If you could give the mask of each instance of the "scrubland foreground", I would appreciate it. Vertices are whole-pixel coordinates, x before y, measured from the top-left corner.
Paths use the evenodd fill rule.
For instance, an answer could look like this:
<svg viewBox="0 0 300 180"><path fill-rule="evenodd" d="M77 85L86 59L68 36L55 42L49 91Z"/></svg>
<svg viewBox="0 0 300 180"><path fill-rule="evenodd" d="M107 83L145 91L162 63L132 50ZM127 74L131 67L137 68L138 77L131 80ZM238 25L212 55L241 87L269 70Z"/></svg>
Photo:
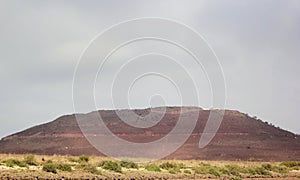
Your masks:
<svg viewBox="0 0 300 180"><path fill-rule="evenodd" d="M5 154L0 154L0 179L229 179L235 180L238 179L300 179L300 162L293 161L285 162L262 162L240 161L211 161L189 160L162 160L150 162L138 163L124 159L118 160L102 157L81 155L83 156L64 156L56 155L52 156L34 155L29 154L25 155Z"/></svg>

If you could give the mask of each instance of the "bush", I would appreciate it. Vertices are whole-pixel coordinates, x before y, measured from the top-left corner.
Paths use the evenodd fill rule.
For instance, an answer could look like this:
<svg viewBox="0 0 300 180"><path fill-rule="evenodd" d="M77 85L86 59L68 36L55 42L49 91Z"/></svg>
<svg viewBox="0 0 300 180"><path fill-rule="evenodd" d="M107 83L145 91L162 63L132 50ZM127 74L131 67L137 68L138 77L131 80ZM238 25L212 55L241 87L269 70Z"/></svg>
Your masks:
<svg viewBox="0 0 300 180"><path fill-rule="evenodd" d="M138 169L138 165L135 163L131 161L122 160L120 163L121 167L129 168Z"/></svg>
<svg viewBox="0 0 300 180"><path fill-rule="evenodd" d="M72 169L71 165L67 164L60 164L57 166L57 170L58 169L62 171L66 171L71 172L72 170Z"/></svg>
<svg viewBox="0 0 300 180"><path fill-rule="evenodd" d="M256 167L255 170L256 174L261 175L268 175L268 176L272 175L270 172L262 167Z"/></svg>
<svg viewBox="0 0 300 180"><path fill-rule="evenodd" d="M6 166L11 167L17 166L22 167L26 167L27 169L28 165L27 164L22 161L21 161L14 159L9 159L2 162L6 164Z"/></svg>
<svg viewBox="0 0 300 180"><path fill-rule="evenodd" d="M283 162L279 165L281 165L285 166L289 168L300 166L300 162L292 161L288 161L290 162Z"/></svg>
<svg viewBox="0 0 300 180"><path fill-rule="evenodd" d="M173 163L165 162L166 163L162 163L159 167L163 169L167 169L166 170L178 168L177 164Z"/></svg>
<svg viewBox="0 0 300 180"><path fill-rule="evenodd" d="M85 170L93 174L101 175L102 174L101 171L100 171L95 167L97 166L94 166L90 165L92 166L88 166L83 170Z"/></svg>
<svg viewBox="0 0 300 180"><path fill-rule="evenodd" d="M57 170L57 166L55 164L51 163L47 163L45 164L44 164L42 169L44 170L42 171L50 172L56 174L57 172L56 168Z"/></svg>
<svg viewBox="0 0 300 180"><path fill-rule="evenodd" d="M249 167L247 169L247 174L254 175L256 175L257 174L255 168Z"/></svg>
<svg viewBox="0 0 300 180"><path fill-rule="evenodd" d="M200 163L199 166L194 168L193 170L194 170L196 174L208 174L208 172L210 165L202 163Z"/></svg>
<svg viewBox="0 0 300 180"><path fill-rule="evenodd" d="M236 165L225 165L225 169L224 167L225 171L229 174L227 175L239 176L241 172L242 173L246 173L248 172L244 170L240 167Z"/></svg>
<svg viewBox="0 0 300 180"><path fill-rule="evenodd" d="M44 163L53 163L53 161L52 160L48 160Z"/></svg>
<svg viewBox="0 0 300 180"><path fill-rule="evenodd" d="M198 174L210 174L214 175L218 177L220 176L219 168L215 166L212 166L208 164L200 163L199 166L194 168L195 173Z"/></svg>
<svg viewBox="0 0 300 180"><path fill-rule="evenodd" d="M189 170L184 170L183 172L186 174L191 174L191 171Z"/></svg>
<svg viewBox="0 0 300 180"><path fill-rule="evenodd" d="M219 168L215 166L211 166L206 164L199 164L202 166L194 168L194 170L196 174L210 174L215 176L218 177L220 176Z"/></svg>
<svg viewBox="0 0 300 180"><path fill-rule="evenodd" d="M208 174L208 168L204 167L196 167L192 170L194 170L196 174Z"/></svg>
<svg viewBox="0 0 300 180"><path fill-rule="evenodd" d="M57 171L58 170L71 172L72 170L72 169L71 165L67 164L56 164L54 163L50 160L48 160L43 166L43 171L55 173L56 175Z"/></svg>
<svg viewBox="0 0 300 180"><path fill-rule="evenodd" d="M182 172L180 170L181 167L182 169L183 165L184 164L179 164L175 163L165 162L166 163L162 163L159 167L163 169L169 170L169 173L174 174Z"/></svg>
<svg viewBox="0 0 300 180"><path fill-rule="evenodd" d="M36 166L37 165L34 155L26 155L28 156L24 157L24 162L29 165L34 166Z"/></svg>
<svg viewBox="0 0 300 180"><path fill-rule="evenodd" d="M208 173L217 177L220 177L220 173L219 173L217 168L213 168L209 169Z"/></svg>
<svg viewBox="0 0 300 180"><path fill-rule="evenodd" d="M288 173L288 170L286 166L279 166L268 164L263 164L262 167L263 168L268 171L271 171L283 174L284 173Z"/></svg>
<svg viewBox="0 0 300 180"><path fill-rule="evenodd" d="M77 166L77 168L82 169L90 173L100 175L102 174L101 171L99 171L96 167L96 166L90 164L84 163L80 164Z"/></svg>
<svg viewBox="0 0 300 180"><path fill-rule="evenodd" d="M174 174L182 172L178 169L171 169L168 171L170 174Z"/></svg>
<svg viewBox="0 0 300 180"><path fill-rule="evenodd" d="M224 167L222 167L219 169L220 173L228 175L230 175L230 171L226 168Z"/></svg>
<svg viewBox="0 0 300 180"><path fill-rule="evenodd" d="M223 174L236 176L236 177L240 176L241 173L245 174L256 175L271 175L271 173L270 172L273 167L271 164L263 164L262 167L241 167L237 165L225 165L225 167L221 168L220 168L219 172Z"/></svg>
<svg viewBox="0 0 300 180"><path fill-rule="evenodd" d="M272 165L268 163L269 164L262 164L262 168L264 168L266 170L271 171L272 169Z"/></svg>
<svg viewBox="0 0 300 180"><path fill-rule="evenodd" d="M114 171L119 173L123 172L121 171L121 167L118 163L111 161L104 161L100 164L102 164L102 168L108 170Z"/></svg>
<svg viewBox="0 0 300 180"><path fill-rule="evenodd" d="M87 166L85 166L84 169L85 170L89 172L90 173L94 174L101 175L101 171L100 171L95 167L97 166L89 165Z"/></svg>
<svg viewBox="0 0 300 180"><path fill-rule="evenodd" d="M275 172L279 173L284 174L289 172L288 168L284 166L272 166L272 171Z"/></svg>
<svg viewBox="0 0 300 180"><path fill-rule="evenodd" d="M89 160L89 156L85 155L81 155L80 157L79 155L79 161L82 162L88 162Z"/></svg>
<svg viewBox="0 0 300 180"><path fill-rule="evenodd" d="M7 166L10 167L18 166L19 162L18 160L13 159L9 159L2 162Z"/></svg>
<svg viewBox="0 0 300 180"><path fill-rule="evenodd" d="M67 159L71 162L77 163L80 163L80 160L76 158L71 157Z"/></svg>
<svg viewBox="0 0 300 180"><path fill-rule="evenodd" d="M146 166L145 169L149 171L160 172L161 172L161 170L157 165L153 164L150 164Z"/></svg>

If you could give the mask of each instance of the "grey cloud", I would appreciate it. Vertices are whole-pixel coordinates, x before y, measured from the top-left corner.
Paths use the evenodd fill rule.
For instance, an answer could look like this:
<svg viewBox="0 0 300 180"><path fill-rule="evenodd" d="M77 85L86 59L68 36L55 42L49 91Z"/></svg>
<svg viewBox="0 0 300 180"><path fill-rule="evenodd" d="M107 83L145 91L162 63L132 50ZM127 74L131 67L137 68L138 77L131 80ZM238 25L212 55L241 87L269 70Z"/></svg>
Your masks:
<svg viewBox="0 0 300 180"><path fill-rule="evenodd" d="M0 136L4 136L27 127L49 121L63 114L73 113L72 96L72 81L74 69L81 54L92 38L106 28L116 23L133 18L144 17L163 17L177 20L191 26L203 35L212 46L219 58L225 74L227 87L227 108L240 110L264 119L294 132L300 133L297 116L300 100L297 94L300 89L299 76L300 19L299 1L220 1L215 0L211 1L153 1L149 2L133 1L93 1L89 2L79 1L0 1L0 19L1 23L0 34L0 65L1 74L0 105L1 109L0 118L1 123ZM205 98L205 104L209 104L210 98ZM108 70L106 76L110 76L113 72ZM190 67L190 71L197 71L197 68ZM107 104L103 103L103 107L108 108ZM106 96L104 100L110 100Z"/></svg>

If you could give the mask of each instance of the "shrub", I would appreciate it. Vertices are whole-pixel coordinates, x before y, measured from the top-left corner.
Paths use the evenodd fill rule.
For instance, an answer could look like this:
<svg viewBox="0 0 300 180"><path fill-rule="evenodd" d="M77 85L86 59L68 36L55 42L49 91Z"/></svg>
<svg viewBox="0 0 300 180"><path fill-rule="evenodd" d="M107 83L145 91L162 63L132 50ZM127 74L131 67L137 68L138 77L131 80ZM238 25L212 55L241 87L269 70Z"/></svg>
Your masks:
<svg viewBox="0 0 300 180"><path fill-rule="evenodd" d="M79 161L84 162L88 162L89 160L89 156L85 155L81 155L80 157L79 155Z"/></svg>
<svg viewBox="0 0 300 180"><path fill-rule="evenodd" d="M225 165L225 169L227 170L228 175L239 176L241 172L246 172L242 170L242 168L236 165Z"/></svg>
<svg viewBox="0 0 300 180"><path fill-rule="evenodd" d="M300 162L293 161L289 161L287 162L283 162L279 165L287 166L286 167L290 168L300 166Z"/></svg>
<svg viewBox="0 0 300 180"><path fill-rule="evenodd" d="M183 165L184 164L179 164L167 162L162 163L159 167L160 167L160 168L168 170L169 173L174 174L182 172L180 170L180 169Z"/></svg>
<svg viewBox="0 0 300 180"><path fill-rule="evenodd" d="M270 177L271 173L270 172L262 167L256 167L255 170L256 174L261 175L269 175Z"/></svg>
<svg viewBox="0 0 300 180"><path fill-rule="evenodd" d="M129 168L138 169L138 165L135 163L131 161L122 160L120 163L121 167Z"/></svg>
<svg viewBox="0 0 300 180"><path fill-rule="evenodd" d="M101 175L101 171L100 171L95 167L97 166L89 165L85 167L84 170L88 171L90 173L94 174Z"/></svg>
<svg viewBox="0 0 300 180"><path fill-rule="evenodd" d="M18 166L19 162L18 160L13 159L9 159L2 162L5 163L6 166L11 167Z"/></svg>
<svg viewBox="0 0 300 180"><path fill-rule="evenodd" d="M208 169L204 167L196 167L192 170L194 170L196 174L208 174Z"/></svg>
<svg viewBox="0 0 300 180"><path fill-rule="evenodd" d="M24 162L29 165L36 166L37 165L34 155L28 155L24 157Z"/></svg>
<svg viewBox="0 0 300 180"><path fill-rule="evenodd" d="M180 170L178 169L171 169L168 171L171 175L172 174L180 173Z"/></svg>
<svg viewBox="0 0 300 180"><path fill-rule="evenodd" d="M101 171L99 171L96 167L96 166L90 164L84 163L80 164L77 166L77 168L82 169L90 173L100 175L102 174Z"/></svg>
<svg viewBox="0 0 300 180"><path fill-rule="evenodd" d="M67 159L71 162L79 163L80 161L80 160L76 158L71 157Z"/></svg>
<svg viewBox="0 0 300 180"><path fill-rule="evenodd" d="M101 175L102 174L101 171L100 171L95 167L97 166L89 166L84 170L86 170L91 173L94 174Z"/></svg>
<svg viewBox="0 0 300 180"><path fill-rule="evenodd" d="M20 160L20 164L17 166L21 167L25 167L28 168L28 166L25 162L21 161Z"/></svg>
<svg viewBox="0 0 300 180"><path fill-rule="evenodd" d="M157 165L153 164L150 164L146 166L145 169L149 171L160 172L161 172L161 170Z"/></svg>
<svg viewBox="0 0 300 180"><path fill-rule="evenodd" d="M114 171L119 173L123 172L121 171L121 167L118 163L111 161L103 161L102 164L103 169Z"/></svg>
<svg viewBox="0 0 300 180"><path fill-rule="evenodd" d="M271 171L272 169L272 165L268 163L269 164L262 164L262 168L264 168L266 170Z"/></svg>
<svg viewBox="0 0 300 180"><path fill-rule="evenodd" d="M256 175L257 174L255 168L249 167L247 169L247 174L254 175Z"/></svg>
<svg viewBox="0 0 300 180"><path fill-rule="evenodd" d="M220 173L228 175L230 175L230 171L226 168L224 167L222 167L219 169Z"/></svg>
<svg viewBox="0 0 300 180"><path fill-rule="evenodd" d="M11 167L17 166L22 167L26 167L27 169L28 165L27 164L22 161L21 161L14 159L9 159L2 162L6 164L6 166Z"/></svg>
<svg viewBox="0 0 300 180"><path fill-rule="evenodd" d="M199 166L194 168L193 170L194 170L196 174L210 174L208 173L210 166L210 165L202 163L200 163Z"/></svg>
<svg viewBox="0 0 300 180"><path fill-rule="evenodd" d="M284 174L289 172L288 168L284 166L272 166L272 171L275 172L279 173Z"/></svg>
<svg viewBox="0 0 300 180"><path fill-rule="evenodd" d="M220 171L218 167L209 165L209 164L200 163L199 165L201 166L194 168L195 173L198 174L210 174L215 176L218 177L220 176L220 172L218 171Z"/></svg>
<svg viewBox="0 0 300 180"><path fill-rule="evenodd" d="M55 164L51 163L47 163L45 164L44 164L42 169L44 170L42 171L50 172L56 174L57 172L56 168L57 170L57 166Z"/></svg>
<svg viewBox="0 0 300 180"><path fill-rule="evenodd" d="M220 173L219 173L217 168L210 168L208 172L208 173L217 177L220 177Z"/></svg>
<svg viewBox="0 0 300 180"><path fill-rule="evenodd" d="M62 171L66 171L71 172L72 170L72 169L71 165L67 164L60 164L57 166L57 170L58 169Z"/></svg>
<svg viewBox="0 0 300 180"><path fill-rule="evenodd" d="M53 161L52 160L48 160L44 163L53 163Z"/></svg>
<svg viewBox="0 0 300 180"><path fill-rule="evenodd" d="M189 170L184 170L183 172L187 174L191 174L191 171Z"/></svg>
<svg viewBox="0 0 300 180"><path fill-rule="evenodd" d="M262 167L263 168L268 171L271 171L283 174L284 173L288 173L288 170L286 166L279 166L268 164L263 164Z"/></svg>
<svg viewBox="0 0 300 180"><path fill-rule="evenodd" d="M166 163L162 163L159 167L163 169L167 169L166 170L178 168L177 164L173 163L165 162Z"/></svg>

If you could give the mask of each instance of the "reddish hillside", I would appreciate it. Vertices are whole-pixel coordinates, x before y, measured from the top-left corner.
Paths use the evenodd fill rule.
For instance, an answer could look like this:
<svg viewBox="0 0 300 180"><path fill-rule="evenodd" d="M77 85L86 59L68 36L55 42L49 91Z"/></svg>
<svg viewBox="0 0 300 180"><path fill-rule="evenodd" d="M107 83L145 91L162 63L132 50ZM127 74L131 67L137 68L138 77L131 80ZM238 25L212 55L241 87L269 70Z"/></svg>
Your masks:
<svg viewBox="0 0 300 180"><path fill-rule="evenodd" d="M185 144L167 158L178 159L228 160L241 160L286 161L291 160L300 161L300 136L284 130L277 128L259 120L250 117L237 111L226 111L221 125L217 134L208 146L202 149L198 149L198 145L200 137L208 118L210 110L203 110L199 108L188 108L183 108L186 114L199 112L199 116L197 124L192 134ZM94 155L103 155L90 145L81 132L74 115L67 115L59 118L51 122L37 126L31 128L4 138L0 142L0 153L25 153L48 154L62 154L79 155L83 154ZM149 142L161 138L171 131L179 117L180 108L174 107L169 107L162 120L157 124L150 128L135 128L128 125L120 120L115 112L111 110L103 110L99 111L107 127L115 134L121 138L134 142ZM134 111L141 116L149 113L149 109ZM156 113L161 113L159 108L155 108ZM123 113L129 110L122 110ZM83 115L88 118L88 114ZM94 132L100 134L102 132Z"/></svg>

